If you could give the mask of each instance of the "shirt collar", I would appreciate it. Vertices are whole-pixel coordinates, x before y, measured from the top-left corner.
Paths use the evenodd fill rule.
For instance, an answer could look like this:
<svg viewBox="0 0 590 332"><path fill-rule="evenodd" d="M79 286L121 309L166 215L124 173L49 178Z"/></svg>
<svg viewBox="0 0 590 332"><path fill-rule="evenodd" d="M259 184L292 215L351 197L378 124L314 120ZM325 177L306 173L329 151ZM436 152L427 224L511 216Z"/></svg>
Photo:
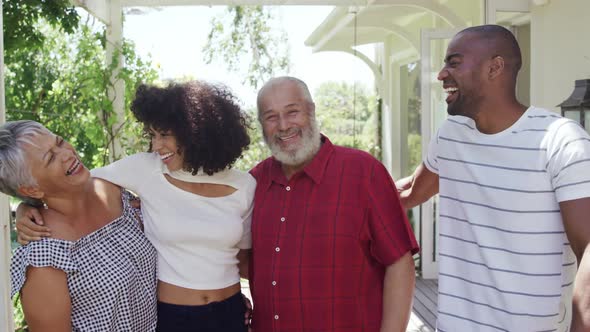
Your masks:
<svg viewBox="0 0 590 332"><path fill-rule="evenodd" d="M321 133L321 139L322 143L320 149L313 158L311 162L301 171L308 176L317 184L321 183L327 164L334 149L334 147L330 140ZM287 184L287 180L282 170L281 163L273 157L272 160L271 171L270 169L271 180L277 183L285 185Z"/></svg>

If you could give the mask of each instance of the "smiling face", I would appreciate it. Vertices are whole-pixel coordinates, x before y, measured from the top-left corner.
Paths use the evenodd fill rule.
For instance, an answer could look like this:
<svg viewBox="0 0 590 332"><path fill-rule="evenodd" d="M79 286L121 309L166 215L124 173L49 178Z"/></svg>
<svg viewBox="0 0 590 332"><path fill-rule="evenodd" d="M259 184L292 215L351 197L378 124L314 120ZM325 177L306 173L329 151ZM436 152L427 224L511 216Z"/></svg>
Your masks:
<svg viewBox="0 0 590 332"><path fill-rule="evenodd" d="M449 44L445 58L445 65L439 73L438 78L443 84L443 88L448 95L446 99L448 107L447 111L449 115L461 115L473 118L479 111L480 106L485 98L486 84L485 68L487 57L484 43L473 34L469 33L459 33Z"/></svg>
<svg viewBox="0 0 590 332"><path fill-rule="evenodd" d="M48 131L44 131L29 137L29 143L25 143L23 147L27 165L31 166L31 174L37 183L37 188L31 191L27 192L27 196L39 199L62 192L71 190L74 187L82 185L88 181L90 174L88 170L81 162L74 148L62 138Z"/></svg>
<svg viewBox="0 0 590 332"><path fill-rule="evenodd" d="M319 149L321 142L319 129L315 120L315 105L296 82L285 80L276 82L265 88L258 101L259 115L265 141L269 147L275 159L288 166L298 166L303 165L312 159Z"/></svg>
<svg viewBox="0 0 590 332"><path fill-rule="evenodd" d="M167 131L157 130L153 127L149 130L148 134L151 140L151 149L154 153L158 154L160 158L170 171L174 171L181 170L184 165L184 159L179 145L176 138L171 131Z"/></svg>

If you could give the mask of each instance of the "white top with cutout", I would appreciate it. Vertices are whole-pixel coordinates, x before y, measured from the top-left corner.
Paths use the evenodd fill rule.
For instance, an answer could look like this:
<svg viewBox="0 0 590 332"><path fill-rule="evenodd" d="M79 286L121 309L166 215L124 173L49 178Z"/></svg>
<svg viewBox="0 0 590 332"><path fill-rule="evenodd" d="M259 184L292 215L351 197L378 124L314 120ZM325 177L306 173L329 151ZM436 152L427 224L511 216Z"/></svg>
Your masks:
<svg viewBox="0 0 590 332"><path fill-rule="evenodd" d="M210 176L203 174L192 176L188 173L170 172L155 153L139 153L92 171L92 176L104 179L135 192L141 198L141 208L146 235L158 252L158 276L159 280L181 287L200 290L224 288L239 282L238 261L236 257L239 250L251 248L251 219L256 181L249 173L231 169L222 171ZM176 187L167 180L164 174L168 174L182 181L229 185L237 190L231 194L221 197L207 197L194 194Z"/></svg>

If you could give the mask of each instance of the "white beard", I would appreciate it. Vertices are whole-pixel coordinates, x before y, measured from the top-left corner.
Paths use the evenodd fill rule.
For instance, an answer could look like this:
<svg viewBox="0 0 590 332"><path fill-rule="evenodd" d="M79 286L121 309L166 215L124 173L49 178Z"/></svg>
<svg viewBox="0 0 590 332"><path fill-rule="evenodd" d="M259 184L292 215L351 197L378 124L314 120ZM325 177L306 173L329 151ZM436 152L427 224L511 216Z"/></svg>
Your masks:
<svg viewBox="0 0 590 332"><path fill-rule="evenodd" d="M321 146L321 135L315 117L311 117L309 126L301 129L302 133L302 139L299 147L295 147L293 151L283 151L281 147L277 142L279 139L276 133L270 140L265 133L264 139L272 154L275 159L284 164L290 166L299 166L312 159L319 150Z"/></svg>

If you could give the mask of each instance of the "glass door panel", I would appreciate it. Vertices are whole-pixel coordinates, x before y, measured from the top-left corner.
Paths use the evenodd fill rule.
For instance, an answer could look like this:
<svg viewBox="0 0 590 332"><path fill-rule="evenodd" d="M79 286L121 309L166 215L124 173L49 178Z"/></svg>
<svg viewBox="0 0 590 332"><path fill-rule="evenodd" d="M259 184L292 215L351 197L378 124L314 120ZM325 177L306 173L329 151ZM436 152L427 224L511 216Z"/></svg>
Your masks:
<svg viewBox="0 0 590 332"><path fill-rule="evenodd" d="M452 38L461 29L429 29L422 30L421 39L421 123L422 145L422 160L425 160L430 140L435 134L437 129L446 118L446 97L441 84L436 77L443 66L447 46ZM438 273L437 253L438 235L437 229L438 215L437 211L438 195L421 205L420 221L422 253L422 277L428 279L437 277Z"/></svg>

